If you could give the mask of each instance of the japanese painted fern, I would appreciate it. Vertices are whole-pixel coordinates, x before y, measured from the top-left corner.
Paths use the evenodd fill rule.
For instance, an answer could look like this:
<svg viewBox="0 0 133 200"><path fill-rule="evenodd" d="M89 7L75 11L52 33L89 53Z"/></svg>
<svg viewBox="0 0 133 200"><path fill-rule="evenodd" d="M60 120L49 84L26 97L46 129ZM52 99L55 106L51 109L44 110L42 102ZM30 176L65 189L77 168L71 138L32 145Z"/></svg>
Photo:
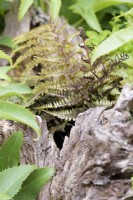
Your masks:
<svg viewBox="0 0 133 200"><path fill-rule="evenodd" d="M20 56L16 60L14 64L15 71L16 70L22 71L18 79L32 87L35 95L30 98L29 103L25 106L31 106L40 112L46 111L45 112L63 119L75 119L76 115L90 107L98 105L111 105L110 101L114 101L115 99L114 89L118 88L121 78L117 75L113 74L115 69L121 62L127 58L127 55L123 54L114 56L116 58L110 58L106 56L99 58L92 66L90 59L91 53L94 48L94 45L87 47L85 43L86 37L83 30L80 28L80 35L84 43L79 48L79 44L75 45L72 41L74 35L64 36L63 33L63 28L59 30L58 26L52 23L48 23L18 37L14 40L18 47L13 54L20 53ZM81 57L82 48L86 55Z"/></svg>

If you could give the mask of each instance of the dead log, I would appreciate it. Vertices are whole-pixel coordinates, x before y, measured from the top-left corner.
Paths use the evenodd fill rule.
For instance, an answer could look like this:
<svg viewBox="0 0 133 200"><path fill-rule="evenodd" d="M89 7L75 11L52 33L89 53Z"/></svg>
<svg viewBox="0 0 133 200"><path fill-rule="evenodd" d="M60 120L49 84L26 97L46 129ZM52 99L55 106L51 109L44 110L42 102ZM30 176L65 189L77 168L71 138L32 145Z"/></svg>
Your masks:
<svg viewBox="0 0 133 200"><path fill-rule="evenodd" d="M42 129L43 134L39 141L33 141L33 134L32 130L22 125L10 124L10 122L1 121L1 130L0 135L1 137L0 142L2 143L5 138L12 132L18 129L22 129L24 133L24 143L21 156L21 163L30 163L41 167L46 166L54 166L56 170L56 173L51 181L47 184L39 195L38 200L133 200L133 191L131 187L131 179L133 172L133 120L130 111L132 107L133 99L133 86L126 84L123 89L119 98L114 108L107 110L106 108L102 107L91 108L77 117L75 124L72 128L70 133L70 137L65 137L63 147L60 151L57 147L52 135L49 135L45 121L41 121L41 117L38 117L39 123Z"/></svg>

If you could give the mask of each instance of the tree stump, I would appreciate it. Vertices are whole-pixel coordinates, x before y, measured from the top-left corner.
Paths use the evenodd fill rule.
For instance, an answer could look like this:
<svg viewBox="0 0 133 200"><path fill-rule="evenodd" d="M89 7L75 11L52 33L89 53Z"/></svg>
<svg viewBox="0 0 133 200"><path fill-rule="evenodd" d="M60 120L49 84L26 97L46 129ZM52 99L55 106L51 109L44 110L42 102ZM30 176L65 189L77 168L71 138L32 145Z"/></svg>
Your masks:
<svg viewBox="0 0 133 200"><path fill-rule="evenodd" d="M132 107L133 99L133 86L126 84L123 89L117 102L113 108L108 110L104 107L91 108L78 116L70 132L70 137L65 137L62 149L58 149L52 135L48 134L47 126L45 121L41 121L40 117L37 118L42 129L42 137L37 141L33 141L33 131L25 126L16 124L10 124L10 122L1 121L1 143L9 134L15 130L22 129L24 133L24 143L21 155L21 163L25 164L26 163L34 164L40 167L47 166L55 166L56 172L52 180L46 185L38 196L38 200L133 200L133 191L131 187L131 179L133 172L133 120L130 112Z"/></svg>

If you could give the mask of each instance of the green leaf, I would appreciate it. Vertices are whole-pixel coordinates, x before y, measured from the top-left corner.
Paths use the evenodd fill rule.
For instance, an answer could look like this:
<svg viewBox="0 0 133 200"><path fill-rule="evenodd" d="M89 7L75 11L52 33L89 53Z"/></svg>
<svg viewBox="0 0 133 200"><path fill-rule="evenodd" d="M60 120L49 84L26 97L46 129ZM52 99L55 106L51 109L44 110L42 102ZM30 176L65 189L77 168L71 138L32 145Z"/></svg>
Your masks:
<svg viewBox="0 0 133 200"><path fill-rule="evenodd" d="M6 169L1 172L0 173L0 193L5 193L12 197L14 197L14 196L20 189L23 182L29 175L34 169L35 171L35 166L31 165L20 165L22 166L18 166L11 168Z"/></svg>
<svg viewBox="0 0 133 200"><path fill-rule="evenodd" d="M95 30L99 32L103 31L102 30L99 23L97 18L95 14L95 12L93 8L94 4L95 4L95 0L94 1L90 0L78 0L75 5L70 6L70 10L71 8L75 14L76 13L82 16L89 26Z"/></svg>
<svg viewBox="0 0 133 200"><path fill-rule="evenodd" d="M6 46L12 48L12 50L15 46L15 44L13 42L12 38L7 36L0 36L0 45Z"/></svg>
<svg viewBox="0 0 133 200"><path fill-rule="evenodd" d="M40 137L41 131L35 119L35 117L29 110L24 108L21 106L16 104L3 101L0 101L0 119L13 120L19 122L20 122L29 126L35 130L38 136L39 137Z"/></svg>
<svg viewBox="0 0 133 200"><path fill-rule="evenodd" d="M11 57L1 50L0 51L0 58L8 60L11 66L12 66L12 61Z"/></svg>
<svg viewBox="0 0 133 200"><path fill-rule="evenodd" d="M14 200L33 200L35 199L37 195L45 184L48 182L53 175L55 171L54 168L50 167L46 167L44 168L38 169L31 173L30 175L23 184L21 189L18 194L14 197Z"/></svg>
<svg viewBox="0 0 133 200"><path fill-rule="evenodd" d="M92 43L98 45L99 44L104 40L106 39L104 38L108 38L106 37L110 35L110 31L109 30L105 30L100 33L100 34L95 31L86 31L86 34L88 38L86 41L87 46L88 45L91 45Z"/></svg>
<svg viewBox="0 0 133 200"><path fill-rule="evenodd" d="M112 35L111 35L105 40L94 50L92 54L91 61L93 64L96 60L96 59L104 55L108 54L113 51L119 48L125 44L131 41L132 39L133 41L133 27L129 27L131 28L125 28L113 33Z"/></svg>
<svg viewBox="0 0 133 200"><path fill-rule="evenodd" d="M0 171L1 171L6 168L12 167L17 165L19 161L19 156L22 144L23 136L22 132L19 131L17 132L12 135L11 136L2 146L0 150Z"/></svg>
<svg viewBox="0 0 133 200"><path fill-rule="evenodd" d="M114 5L123 4L127 3L128 4L133 4L133 0L96 0L94 5L94 9L96 13L97 12L101 10Z"/></svg>
<svg viewBox="0 0 133 200"><path fill-rule="evenodd" d="M22 20L22 19L30 7L33 3L34 0L21 0L21 3L19 8L18 19L21 20Z"/></svg>
<svg viewBox="0 0 133 200"><path fill-rule="evenodd" d="M4 86L0 86L0 97L3 96L8 96L15 95L18 96L16 95L20 96L25 94L29 94L33 92L32 91L27 85L21 84L10 84L12 85Z"/></svg>
<svg viewBox="0 0 133 200"><path fill-rule="evenodd" d="M61 0L50 0L50 15L52 19L53 20L57 20L57 18L59 14L61 6Z"/></svg>
<svg viewBox="0 0 133 200"><path fill-rule="evenodd" d="M11 80L10 78L6 73L12 68L8 66L3 66L1 67L0 68L0 79L6 80L10 82Z"/></svg>
<svg viewBox="0 0 133 200"><path fill-rule="evenodd" d="M0 193L0 200L11 200L11 197L5 193Z"/></svg>

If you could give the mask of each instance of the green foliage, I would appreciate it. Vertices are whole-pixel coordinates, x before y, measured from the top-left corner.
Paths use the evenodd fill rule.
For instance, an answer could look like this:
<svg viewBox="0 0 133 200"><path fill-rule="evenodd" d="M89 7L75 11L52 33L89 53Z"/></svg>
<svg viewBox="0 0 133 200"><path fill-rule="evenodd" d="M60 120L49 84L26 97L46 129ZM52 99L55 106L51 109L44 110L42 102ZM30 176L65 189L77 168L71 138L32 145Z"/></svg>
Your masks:
<svg viewBox="0 0 133 200"><path fill-rule="evenodd" d="M57 20L57 18L59 14L61 6L61 0L50 0L50 16L52 19L53 20Z"/></svg>
<svg viewBox="0 0 133 200"><path fill-rule="evenodd" d="M4 193L0 193L0 199L3 200L11 200L11 197L8 195Z"/></svg>
<svg viewBox="0 0 133 200"><path fill-rule="evenodd" d="M12 66L12 61L11 57L1 50L0 51L0 58L2 58L8 60L11 66Z"/></svg>
<svg viewBox="0 0 133 200"><path fill-rule="evenodd" d="M83 18L84 19L85 19L88 25L95 30L98 30L96 31L101 32L102 29L101 28L97 18L95 12L93 8L95 3L95 1L89 0L85 0L81 1L79 0L75 3L77 4L72 5L70 8L76 13L82 16Z"/></svg>
<svg viewBox="0 0 133 200"><path fill-rule="evenodd" d="M15 199L13 200L26 199L31 200L35 199L37 195L40 191L42 187L46 184L53 175L55 171L52 167L47 167L39 169L36 167L32 165L23 165L17 166L17 165L19 161L19 156L22 144L23 136L24 135L20 132L16 132L3 144L0 150L0 199L2 200Z"/></svg>
<svg viewBox="0 0 133 200"><path fill-rule="evenodd" d="M36 131L38 137L40 136L41 132L41 131L35 119L35 117L29 110L24 108L23 106L15 104L16 103L10 103L16 101L16 97L18 97L23 100L26 101L26 99L24 95L31 94L32 92L32 90L27 86L23 84L12 84L6 83L6 85L2 86L0 86L0 119L12 120L23 123L31 127L35 131ZM0 70L0 78L6 80L10 82L11 80L9 76L6 73L12 69L12 61L11 57L0 50L0 58L3 58L8 60L11 66L9 67L1 67ZM8 99L9 97L13 99ZM12 102L7 102L10 101ZM1 82L2 84L2 81Z"/></svg>
<svg viewBox="0 0 133 200"><path fill-rule="evenodd" d="M93 63L100 57L106 54L108 54L113 51L119 48L125 44L131 41L132 39L133 41L133 27L129 27L129 28L122 29L118 31L113 33L105 40L93 51L91 61Z"/></svg>
<svg viewBox="0 0 133 200"><path fill-rule="evenodd" d="M13 137L11 137L4 143L0 149L0 171L1 171L5 169L10 168L14 166L17 166L18 164L19 158L19 154L22 146L23 138L23 133L21 132L16 132L16 133L11 136Z"/></svg>
<svg viewBox="0 0 133 200"><path fill-rule="evenodd" d="M4 170L0 172L0 192L6 193L7 194L11 197L14 197L16 193L17 194L20 189L23 182L29 175L34 169L35 171L35 166L29 165L20 165L22 166L17 166L10 168Z"/></svg>
<svg viewBox="0 0 133 200"><path fill-rule="evenodd" d="M39 126L38 126L34 116L30 111L26 109L19 105L13 103L2 101L0 99L0 119L12 120L23 123L33 128L36 132L38 137L39 137L41 133L40 130Z"/></svg>
<svg viewBox="0 0 133 200"><path fill-rule="evenodd" d="M34 0L27 0L29 1L25 0L21 0L21 3L19 8L18 19L21 20L22 20L22 19L31 5L33 4Z"/></svg>
<svg viewBox="0 0 133 200"><path fill-rule="evenodd" d="M94 10L97 12L101 10L106 8L107 7L120 4L129 4L133 5L133 1L131 0L107 0L109 1L103 0L95 0Z"/></svg>
<svg viewBox="0 0 133 200"><path fill-rule="evenodd" d="M14 48L14 44L11 37L5 36L0 36L0 45L6 46L12 48L13 49Z"/></svg>
<svg viewBox="0 0 133 200"><path fill-rule="evenodd" d="M91 28L99 32L103 31L102 30L100 24L96 15L96 13L110 6L117 5L123 3L127 3L133 5L133 1L131 0L100 0L93 0L95 1L89 0L78 0L71 7L70 5L70 9L72 9L74 13L76 13L82 16L82 17L87 23Z"/></svg>
<svg viewBox="0 0 133 200"><path fill-rule="evenodd" d="M36 170L32 173L30 175L23 184L21 189L17 195L15 196L14 200L31 200L35 199L36 196L44 185L45 184L46 184L53 175L55 171L54 168L50 167L47 167L39 169Z"/></svg>
<svg viewBox="0 0 133 200"><path fill-rule="evenodd" d="M0 79L7 80L9 83L11 80L10 78L7 74L7 72L10 71L11 67L7 66L4 66L0 67Z"/></svg>
<svg viewBox="0 0 133 200"><path fill-rule="evenodd" d="M23 95L32 93L32 91L27 85L21 84L9 84L11 85L4 86L0 86L0 97L4 97L13 96L13 95L17 96L17 95L23 98L24 100L25 98Z"/></svg>
<svg viewBox="0 0 133 200"><path fill-rule="evenodd" d="M110 58L115 57L115 59L121 59L124 55L127 56L128 54L128 59L127 59L123 61L124 65L123 66L121 65L115 69L114 73L112 73L116 76L119 76L121 79L121 86L128 82L132 82L133 76L133 72L132 68L133 64L133 55L132 51L133 39L132 34L133 36L133 30L132 25L133 21L132 17L133 13L133 9L132 8L125 12L121 12L121 14L114 17L112 21L110 23L112 27L111 31L104 30L106 31L101 32L100 34L94 31L87 31L87 36L89 37L86 42L87 45L91 45L91 43L95 44L95 48L91 53L91 63L95 62L96 60L102 56L104 56L110 54Z"/></svg>

